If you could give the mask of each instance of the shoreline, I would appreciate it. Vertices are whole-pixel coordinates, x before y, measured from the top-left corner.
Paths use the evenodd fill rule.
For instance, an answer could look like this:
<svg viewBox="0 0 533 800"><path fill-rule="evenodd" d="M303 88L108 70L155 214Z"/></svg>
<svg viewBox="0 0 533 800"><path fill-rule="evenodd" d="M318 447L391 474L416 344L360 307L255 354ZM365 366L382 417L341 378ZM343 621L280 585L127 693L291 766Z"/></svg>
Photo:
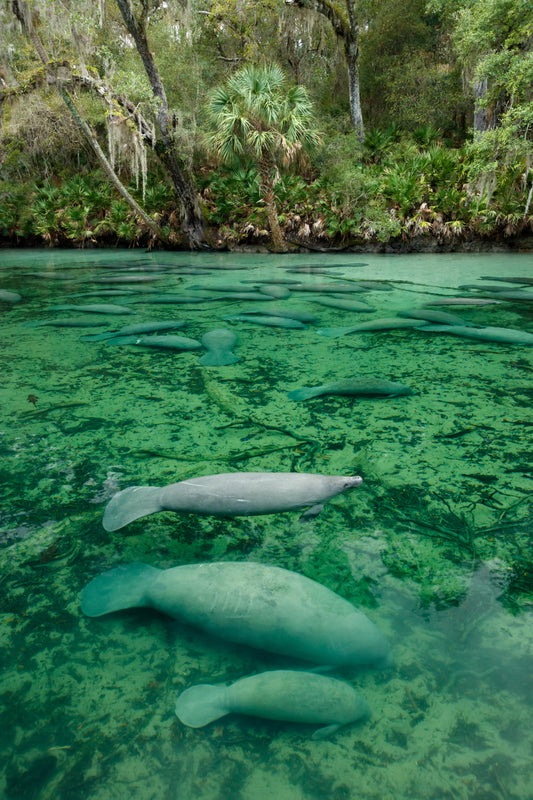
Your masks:
<svg viewBox="0 0 533 800"><path fill-rule="evenodd" d="M455 238L449 241L444 241L438 237L425 235L404 239L400 237L383 242L357 242L341 246L330 245L325 247L311 242L298 242L294 240L286 240L287 248L286 253L318 254L325 255L337 253L372 254L401 254L476 253L524 253L533 252L533 232L529 235L522 235L503 238ZM110 242L104 239L82 243L64 242L51 244L41 241L20 240L16 242L0 239L0 250L14 249L27 250L41 249L60 250L94 250L111 249L124 250L145 249L152 252L158 251L169 252L199 252L180 245L163 247L159 244L150 247L150 241L129 242ZM265 243L258 242L240 243L225 242L221 247L203 247L200 252L212 253L256 253L280 255Z"/></svg>

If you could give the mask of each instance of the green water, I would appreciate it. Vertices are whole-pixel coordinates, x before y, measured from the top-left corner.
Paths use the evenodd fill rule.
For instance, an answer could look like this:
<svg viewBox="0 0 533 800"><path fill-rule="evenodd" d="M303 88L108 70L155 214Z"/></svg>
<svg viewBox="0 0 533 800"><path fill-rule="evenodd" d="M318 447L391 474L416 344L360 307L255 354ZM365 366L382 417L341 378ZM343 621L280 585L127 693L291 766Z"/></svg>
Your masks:
<svg viewBox="0 0 533 800"><path fill-rule="evenodd" d="M316 330L392 316L435 298L468 294L456 287L479 282L480 276L533 276L532 255L365 256L345 254L294 256L41 250L0 252L0 288L22 294L19 304L1 303L1 469L0 554L1 618L0 797L37 800L160 800L347 800L531 800L533 796L533 575L531 445L533 348L412 330L389 330L328 339ZM370 721L344 728L325 741L311 740L314 726L230 715L199 730L183 726L173 712L177 694L195 683L231 682L254 672L294 666L290 659L227 644L143 608L91 619L80 614L80 592L89 580L106 569L134 559L164 568L197 561L251 560L284 567L315 579L359 606L389 638L395 657L394 669L333 672L363 692L373 712ZM165 512L141 519L111 534L101 524L104 505L119 489L135 484L161 486L196 475L235 471L288 471L362 475L364 484L331 500L316 519L299 523L298 512L226 519ZM311 264L348 279L387 281L392 290L352 295L377 309L369 315L316 305L311 293L298 292L269 305L315 313L320 322L298 331L223 320L257 304L229 299L182 305L150 305L150 293L182 293L195 284L209 288L251 280L302 278L305 283L331 282L327 275L287 273L286 268ZM238 363L221 367L201 367L202 350L175 352L111 345L79 337L139 322L170 319L187 321L177 334L199 339L212 328L229 327L238 335ZM325 396L297 404L286 396L290 390L348 378L377 377L407 384L413 395L379 399ZM533 304L508 300L496 305L441 308L473 323L533 331ZM161 278L139 283L139 294L75 297L70 294L121 287L92 282L103 277L143 273ZM136 316L116 316L47 309L60 303L129 303ZM103 324L95 329L26 325L30 322L82 317ZM182 267L247 267L214 270L208 275L179 273Z"/></svg>

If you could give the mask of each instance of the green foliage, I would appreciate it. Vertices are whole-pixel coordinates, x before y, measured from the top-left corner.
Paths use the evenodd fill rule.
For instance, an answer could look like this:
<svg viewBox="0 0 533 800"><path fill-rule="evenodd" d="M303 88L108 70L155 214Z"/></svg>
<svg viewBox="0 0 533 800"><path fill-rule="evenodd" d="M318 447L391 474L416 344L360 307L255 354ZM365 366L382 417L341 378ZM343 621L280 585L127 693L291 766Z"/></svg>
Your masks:
<svg viewBox="0 0 533 800"><path fill-rule="evenodd" d="M533 153L533 12L530 0L409 0L367 0L359 5L361 95L367 135L362 145L353 133L348 112L348 82L343 44L323 15L276 0L215 0L199 3L151 3L147 24L150 43L167 90L173 139L183 161L195 170L208 222L238 241L248 231L262 237L269 220L264 190L268 178L277 216L286 234L317 236L323 245L429 234L451 238L469 232L485 234L519 231L530 224ZM52 244L137 241L143 233L124 202L95 168L95 156L64 110L54 86L42 85L38 91L5 104L1 135L0 236L13 242L25 237ZM159 110L136 50L131 47L115 4L91 3L87 0L66 5L58 0L31 0L39 16L38 31L51 58L65 58L99 76L115 94L125 94L151 123ZM34 73L38 58L6 5L0 12L0 45L5 57L4 79L11 87ZM176 218L175 197L154 152L149 158L145 199L135 187L129 189L152 217L167 227ZM106 105L99 95L79 90L76 102L97 133L102 148L107 148ZM493 128L470 139L464 134L473 117L473 86L486 80L485 106ZM225 164L210 164L206 141ZM325 131L323 146L317 147L317 129ZM313 163L301 156L309 144ZM333 1L344 12L344 0Z"/></svg>
<svg viewBox="0 0 533 800"><path fill-rule="evenodd" d="M232 76L226 84L215 89L211 94L207 108L208 118L212 125L212 130L208 137L208 142L213 151L226 163L249 157L259 162L266 157L279 166L295 161L303 147L317 144L319 140L318 133L312 124L313 108L306 89L300 86L288 86L286 76L277 64L260 67L252 65L244 67Z"/></svg>

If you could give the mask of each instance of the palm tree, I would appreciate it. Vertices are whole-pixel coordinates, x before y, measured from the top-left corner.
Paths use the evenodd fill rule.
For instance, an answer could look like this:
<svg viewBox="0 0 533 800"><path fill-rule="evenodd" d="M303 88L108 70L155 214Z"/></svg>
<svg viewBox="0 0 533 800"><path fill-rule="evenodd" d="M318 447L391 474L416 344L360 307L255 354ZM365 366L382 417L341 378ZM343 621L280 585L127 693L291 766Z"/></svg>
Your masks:
<svg viewBox="0 0 533 800"><path fill-rule="evenodd" d="M247 65L234 74L224 85L215 89L210 96L207 109L213 131L208 137L208 143L223 161L228 162L250 158L255 161L261 180L260 191L265 203L274 248L277 252L285 250L276 207L274 188L279 169L302 157L305 147L318 143L320 137L312 124L313 114L312 104L305 88L301 86L288 87L285 75L278 65L259 66Z"/></svg>

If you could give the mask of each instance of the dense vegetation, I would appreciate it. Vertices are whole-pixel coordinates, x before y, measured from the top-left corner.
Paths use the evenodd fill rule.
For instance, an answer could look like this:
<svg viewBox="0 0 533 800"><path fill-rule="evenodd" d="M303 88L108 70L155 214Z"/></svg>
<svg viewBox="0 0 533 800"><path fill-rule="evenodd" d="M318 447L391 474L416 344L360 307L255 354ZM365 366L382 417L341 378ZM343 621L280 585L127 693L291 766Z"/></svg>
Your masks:
<svg viewBox="0 0 533 800"><path fill-rule="evenodd" d="M0 108L1 112L0 239L4 244L213 246L262 245L280 250L298 245L321 248L371 245L456 246L471 239L509 241L533 232L533 7L530 0L259 0L9 0L0 6Z"/></svg>

